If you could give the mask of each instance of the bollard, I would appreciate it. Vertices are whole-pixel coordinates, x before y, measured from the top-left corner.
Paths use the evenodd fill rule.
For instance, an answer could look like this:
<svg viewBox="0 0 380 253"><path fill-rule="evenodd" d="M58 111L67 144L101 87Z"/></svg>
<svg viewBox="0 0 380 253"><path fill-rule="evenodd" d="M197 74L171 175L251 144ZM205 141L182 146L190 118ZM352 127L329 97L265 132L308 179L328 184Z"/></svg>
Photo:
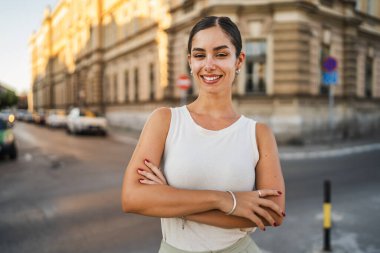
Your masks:
<svg viewBox="0 0 380 253"><path fill-rule="evenodd" d="M324 183L324 199L323 210L323 214L324 220L323 218L324 238L324 245L323 250L326 251L331 251L330 237L331 223L331 185L329 180L325 180Z"/></svg>

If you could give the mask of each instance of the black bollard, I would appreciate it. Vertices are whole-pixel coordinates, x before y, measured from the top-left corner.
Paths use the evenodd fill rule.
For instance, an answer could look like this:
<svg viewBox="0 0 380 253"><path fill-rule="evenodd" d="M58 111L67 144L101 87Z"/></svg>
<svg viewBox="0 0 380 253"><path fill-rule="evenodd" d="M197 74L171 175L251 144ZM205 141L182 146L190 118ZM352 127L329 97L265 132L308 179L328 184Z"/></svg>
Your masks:
<svg viewBox="0 0 380 253"><path fill-rule="evenodd" d="M323 223L324 233L324 245L323 250L326 251L331 251L330 237L331 225L331 185L329 180L325 180L324 183L324 196L323 213L324 219Z"/></svg>

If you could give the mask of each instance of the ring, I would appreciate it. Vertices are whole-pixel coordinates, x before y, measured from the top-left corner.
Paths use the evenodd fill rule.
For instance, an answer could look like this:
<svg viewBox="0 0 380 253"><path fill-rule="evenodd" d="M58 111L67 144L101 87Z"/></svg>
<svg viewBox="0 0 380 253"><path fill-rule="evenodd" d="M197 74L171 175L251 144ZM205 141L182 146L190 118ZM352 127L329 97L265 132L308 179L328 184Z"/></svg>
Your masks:
<svg viewBox="0 0 380 253"><path fill-rule="evenodd" d="M259 198L263 197L262 196L261 192L262 191L258 190Z"/></svg>

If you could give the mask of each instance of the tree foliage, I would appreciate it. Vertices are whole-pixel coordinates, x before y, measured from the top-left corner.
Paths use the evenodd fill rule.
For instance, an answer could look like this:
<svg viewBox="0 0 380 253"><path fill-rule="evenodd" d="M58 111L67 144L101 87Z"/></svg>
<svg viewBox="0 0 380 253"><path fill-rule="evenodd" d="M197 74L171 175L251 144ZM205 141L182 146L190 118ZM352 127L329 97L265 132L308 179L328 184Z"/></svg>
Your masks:
<svg viewBox="0 0 380 253"><path fill-rule="evenodd" d="M18 100L18 98L14 91L6 90L8 91L0 92L0 108L4 108L13 106L17 104Z"/></svg>

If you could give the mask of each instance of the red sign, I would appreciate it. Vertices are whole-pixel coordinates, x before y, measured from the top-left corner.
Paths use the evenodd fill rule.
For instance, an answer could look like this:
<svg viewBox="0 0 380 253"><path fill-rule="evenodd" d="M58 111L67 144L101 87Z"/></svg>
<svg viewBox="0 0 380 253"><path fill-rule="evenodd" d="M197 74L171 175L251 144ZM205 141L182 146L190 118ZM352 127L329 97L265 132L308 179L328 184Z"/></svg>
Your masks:
<svg viewBox="0 0 380 253"><path fill-rule="evenodd" d="M180 78L178 78L176 83L177 87L178 87L183 90L188 90L191 86L191 79L187 76L189 75L183 74L178 77Z"/></svg>

